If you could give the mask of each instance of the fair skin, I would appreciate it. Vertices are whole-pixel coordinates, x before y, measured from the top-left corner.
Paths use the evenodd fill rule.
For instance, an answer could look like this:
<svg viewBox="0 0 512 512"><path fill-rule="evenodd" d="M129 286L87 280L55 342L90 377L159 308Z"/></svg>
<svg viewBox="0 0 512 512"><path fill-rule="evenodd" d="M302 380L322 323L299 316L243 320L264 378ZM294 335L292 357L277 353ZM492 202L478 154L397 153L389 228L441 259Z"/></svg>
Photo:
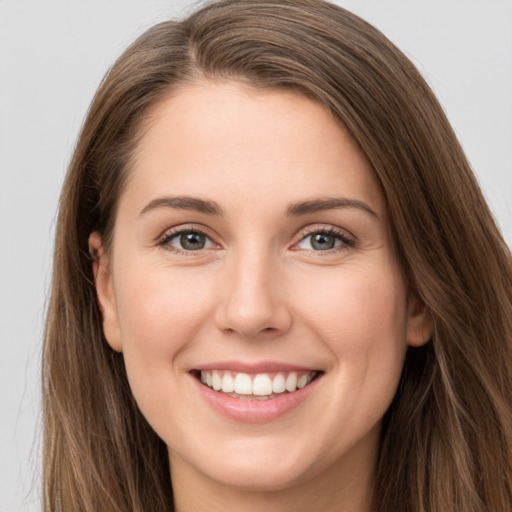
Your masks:
<svg viewBox="0 0 512 512"><path fill-rule="evenodd" d="M382 418L395 393L408 344L418 346L428 340L432 322L419 302L408 295L390 240L385 202L374 172L347 132L317 103L290 92L257 90L240 84L203 82L179 90L154 109L119 201L112 245L104 254L99 233L90 235L91 250L101 255L94 268L106 339L113 349L123 353L131 387L141 411L168 447L176 511L324 511L367 512ZM223 374L253 382L252 392L233 392ZM309 382L298 390L293 385L293 373ZM292 391L281 389L290 376Z"/></svg>

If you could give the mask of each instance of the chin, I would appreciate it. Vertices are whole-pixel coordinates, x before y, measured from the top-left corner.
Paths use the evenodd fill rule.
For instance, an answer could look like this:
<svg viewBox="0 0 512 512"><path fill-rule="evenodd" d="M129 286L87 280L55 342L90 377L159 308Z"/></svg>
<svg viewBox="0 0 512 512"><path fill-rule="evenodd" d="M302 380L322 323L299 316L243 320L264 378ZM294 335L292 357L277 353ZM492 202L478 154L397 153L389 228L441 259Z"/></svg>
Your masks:
<svg viewBox="0 0 512 512"><path fill-rule="evenodd" d="M288 436L284 438L275 433L271 435L260 434L256 437L234 437L223 444L221 438L213 445L204 444L200 454L195 452L186 460L174 461L177 470L184 463L195 472L202 474L204 478L221 486L251 492L270 492L283 491L303 484L329 472L338 459L331 450L321 446L317 446L313 440L291 443ZM174 459L171 455L171 468Z"/></svg>
<svg viewBox="0 0 512 512"><path fill-rule="evenodd" d="M256 464L249 459L243 464L218 465L210 474L210 478L222 485L245 491L254 492L269 492L282 491L293 487L313 476L308 474L310 472L299 467L286 464L262 465Z"/></svg>

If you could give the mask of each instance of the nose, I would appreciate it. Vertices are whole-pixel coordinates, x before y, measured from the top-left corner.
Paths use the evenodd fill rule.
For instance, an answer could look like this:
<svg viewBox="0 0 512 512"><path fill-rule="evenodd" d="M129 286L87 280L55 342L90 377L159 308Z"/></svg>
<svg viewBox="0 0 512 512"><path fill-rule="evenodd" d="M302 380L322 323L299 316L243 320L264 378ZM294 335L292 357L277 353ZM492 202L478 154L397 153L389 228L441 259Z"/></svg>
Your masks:
<svg viewBox="0 0 512 512"><path fill-rule="evenodd" d="M290 329L292 318L288 300L278 264L270 256L239 254L221 273L222 282L219 282L219 301L215 317L216 323L219 329L225 332L235 333L246 339L253 339L257 337L276 337L282 335Z"/></svg>

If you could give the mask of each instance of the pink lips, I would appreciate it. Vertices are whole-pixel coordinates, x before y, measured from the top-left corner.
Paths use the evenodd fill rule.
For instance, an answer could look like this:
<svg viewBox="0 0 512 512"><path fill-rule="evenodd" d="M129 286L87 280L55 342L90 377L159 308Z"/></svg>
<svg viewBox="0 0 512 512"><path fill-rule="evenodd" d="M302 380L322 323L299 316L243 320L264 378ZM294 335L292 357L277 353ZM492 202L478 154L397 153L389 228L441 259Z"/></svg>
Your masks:
<svg viewBox="0 0 512 512"><path fill-rule="evenodd" d="M250 374L267 373L282 371L312 371L317 369L283 363L270 361L255 363L246 363L238 361L219 361L217 362L209 363L195 367L194 370L229 370L235 372L242 372Z"/></svg>
<svg viewBox="0 0 512 512"><path fill-rule="evenodd" d="M291 393L286 392L274 398L266 400L252 400L235 398L225 393L213 390L201 383L196 376L197 372L191 372L192 378L202 398L218 413L237 422L254 423L263 423L275 420L296 408L312 393L318 384L320 377L316 378L306 386ZM253 374L294 371L298 372L311 371L307 368L298 366L273 362L264 362L256 364L250 364L230 361L232 362L217 362L196 367L194 370L228 370L234 372L241 372L249 374Z"/></svg>

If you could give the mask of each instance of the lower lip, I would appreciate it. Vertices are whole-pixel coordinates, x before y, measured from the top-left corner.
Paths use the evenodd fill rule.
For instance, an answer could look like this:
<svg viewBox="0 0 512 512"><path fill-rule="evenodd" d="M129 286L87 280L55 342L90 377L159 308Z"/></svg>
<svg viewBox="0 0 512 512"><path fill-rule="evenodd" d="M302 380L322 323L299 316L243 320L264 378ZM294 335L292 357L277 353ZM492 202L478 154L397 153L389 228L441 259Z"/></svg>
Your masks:
<svg viewBox="0 0 512 512"><path fill-rule="evenodd" d="M222 415L238 422L251 423L261 423L273 421L291 411L297 407L308 398L317 386L321 376L318 376L306 386L291 393L286 393L281 396L272 399L258 400L238 399L213 390L203 384L195 377L191 375L201 395L212 408Z"/></svg>

